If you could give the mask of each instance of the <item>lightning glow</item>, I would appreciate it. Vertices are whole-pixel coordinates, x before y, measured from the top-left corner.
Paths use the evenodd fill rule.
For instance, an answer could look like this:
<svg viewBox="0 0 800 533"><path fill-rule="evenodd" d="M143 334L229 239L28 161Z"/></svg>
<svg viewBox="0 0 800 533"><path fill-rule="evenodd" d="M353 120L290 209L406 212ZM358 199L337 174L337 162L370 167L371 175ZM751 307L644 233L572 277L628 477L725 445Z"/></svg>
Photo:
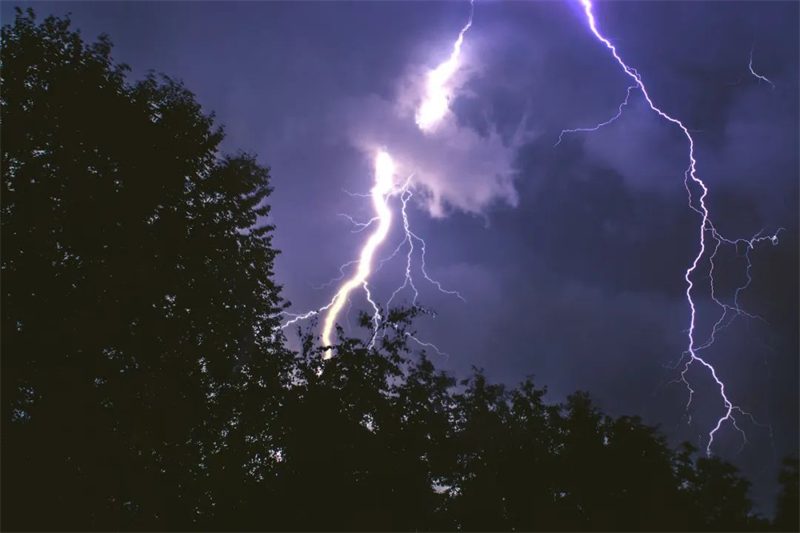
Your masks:
<svg viewBox="0 0 800 533"><path fill-rule="evenodd" d="M754 422L753 417L730 400L724 382L718 377L716 368L697 354L713 344L716 334L730 323L725 321L728 312L733 313L733 318L740 315L755 317L741 310L738 300L739 294L749 286L752 279L749 253L755 244L766 241L776 245L778 232L770 236L761 236L761 232L751 239L729 240L720 235L712 223L705 201L709 191L705 183L698 177L696 172L695 143L690 131L681 121L668 114L655 105L639 73L624 62L614 45L600 33L594 14L592 0L580 0L588 25L595 38L605 46L622 69L635 83L634 87L640 90L651 110L680 129L688 142L688 166L684 174L684 183L689 199L689 207L701 216L701 223L699 227L699 250L684 275L687 287L685 293L690 312L690 319L688 331L688 347L681 360L686 359L679 381L684 383L689 393L687 410L691 404L695 391L689 383L687 375L691 367L696 363L707 369L719 389L721 399L724 406L724 412L708 435L706 453L710 455L715 436L725 422L729 422L743 437L743 447L748 441L736 418L736 414L746 416ZM747 282L736 290L732 305L722 303L716 295L713 282L714 262L717 251L722 244L737 246L745 243L746 272ZM696 341L697 328L696 324L697 310L693 294L695 284L693 277L702 259L707 253L707 237L714 241L713 250L709 257L712 298L723 310L723 315L716 323L708 340L699 346ZM594 131L618 119L633 89L629 87L625 101L620 105L618 113L611 119L594 127L562 131L558 144L565 132ZM692 184L700 188L701 193L695 202L691 191ZM755 76L772 84L769 80L755 73L752 67L752 52L751 48L750 72Z"/></svg>
<svg viewBox="0 0 800 533"><path fill-rule="evenodd" d="M395 165L390 155L386 151L382 151L377 154L375 161L375 183L371 191L373 203L379 225L366 242L361 252L357 271L339 290L333 298L324 322L322 333L322 344L326 347L331 346L331 333L338 315L345 303L351 291L359 286L363 286L368 293L366 281L371 271L373 258L376 248L386 239L391 223L392 215L387 203L387 198L394 186ZM331 352L326 352L325 358L331 357Z"/></svg>
<svg viewBox="0 0 800 533"><path fill-rule="evenodd" d="M777 244L779 230L771 235L763 235L763 231L748 239L728 239L719 233L712 222L706 202L709 190L704 181L698 177L693 132L684 123L665 112L654 103L639 73L622 59L615 45L600 32L594 13L592 0L579 0L592 35L609 50L614 59L633 83L627 89L625 98L611 118L594 126L562 130L555 145L559 145L567 133L594 132L620 119L634 91L639 90L652 111L678 128L686 139L688 151L688 164L683 176L690 208L701 217L698 231L699 249L684 274L686 284L685 297L690 313L686 350L673 368L681 367L679 380L688 390L687 413L696 393L689 380L689 370L698 365L709 373L717 387L724 411L708 434L706 453L710 456L716 434L727 422L743 436L742 447L749 443L737 417L746 417L755 425L767 427L755 421L752 415L731 401L724 382L720 378L715 367L698 354L714 344L717 335L740 316L752 319L761 318L742 309L738 298L752 283L750 251L758 244L766 242ZM407 210L408 203L413 196L410 176L399 186L395 184L396 165L387 151L380 151L375 158L374 184L369 194L346 193L354 196L371 198L376 216L365 222L358 222L348 215L343 215L355 225L354 234L373 228L357 259L340 266L340 276L329 281L324 287L344 278L346 266L357 265L357 269L340 287L329 303L319 309L302 314L284 313L291 318L284 327L326 312L321 338L323 348L332 348L331 335L337 319L354 290L363 289L372 309L373 334L369 346L374 346L382 320L381 309L373 297L368 279L407 246L403 283L394 290L388 300L387 308L401 292L409 288L413 293L412 305L416 305L420 293L412 275L415 250L420 249L421 264L420 269L425 279L441 292L464 299L458 292L444 289L441 284L428 275L425 262L426 242L411 230ZM473 24L474 0L470 0L469 19L459 33L448 59L428 73L423 97L415 115L416 125L425 133L432 132L442 121L449 111L453 77L460 67L461 51L465 35ZM727 303L719 295L714 281L717 253L723 245L733 246L737 251L743 246L746 264L745 281L735 289L732 300ZM711 299L722 311L705 342L698 343L697 308L695 298L696 274L704 257L708 257ZM389 256L382 260L373 271L373 262L376 251L387 238L393 219L389 201L394 195L399 198L404 238ZM775 87L772 81L756 72L753 67L753 48L750 49L749 71L753 76ZM421 346L431 348L441 355L448 356L432 344L420 340L406 331L406 336ZM323 358L330 358L333 351L327 350ZM692 193L699 188L699 195Z"/></svg>
<svg viewBox="0 0 800 533"><path fill-rule="evenodd" d="M394 184L395 169L393 161L386 151L382 151L376 156L375 167L375 184L370 194L376 214L369 223L359 223L346 216L362 230L377 220L378 225L363 247L359 259L344 263L339 269L340 275L315 289L322 289L345 277L345 269L352 265L358 265L358 269L340 288L328 304L318 309L301 314L282 313L292 318L282 325L283 329L299 322L321 314L326 311L322 334L322 347L332 348L331 335L337 319L347 301L349 307L351 302L350 295L355 289L362 288L373 311L372 319L373 331L369 345L371 349L377 339L382 319L380 307L373 298L369 285L369 277L382 268L383 264L394 258L407 243L408 247L404 281L392 294L387 303L387 308L401 291L410 286L414 293L412 305L416 305L419 294L412 275L412 266L415 242L419 245L421 252L421 262L420 269L425 279L432 284L441 292L466 301L460 293L445 288L427 273L425 260L426 244L424 240L411 230L407 209L409 201L413 195L411 188L412 173L400 186ZM385 240L391 226L392 217L389 201L394 196L399 196L401 206L400 211L403 222L404 237L391 255L381 260L373 271L372 265L376 251ZM450 357L447 353L442 351L432 343L425 342L406 332L406 336L421 346L432 348L440 355ZM332 351L326 351L324 359L332 357Z"/></svg>
<svg viewBox="0 0 800 533"><path fill-rule="evenodd" d="M470 14L467 22L460 32L448 59L433 70L429 72L425 89L425 95L416 115L416 122L419 128L426 132L431 131L437 126L448 111L451 94L448 84L460 66L461 49L465 34L472 25L474 10L474 0L470 0Z"/></svg>
<svg viewBox="0 0 800 533"><path fill-rule="evenodd" d="M356 228L353 233L363 232L377 222L377 227L370 236L361 251L359 259L344 264L339 268L340 276L316 288L324 288L345 277L344 269L353 264L359 265L356 271L341 287L325 307L302 314L282 313L292 318L282 325L282 329L326 311L321 337L322 347L332 348L331 335L339 315L346 302L350 305L350 295L357 288L362 287L373 310L373 332L369 345L371 349L377 339L382 318L380 308L373 298L369 285L370 276L398 254L404 245L408 244L404 281L392 294L387 303L387 308L399 293L408 286L414 291L412 305L416 305L419 294L412 275L412 261L415 241L419 244L421 252L421 270L423 277L441 292L466 301L458 291L444 289L440 283L429 276L425 264L426 242L411 230L407 211L408 202L413 195L410 188L412 175L407 178L402 186L396 186L394 182L396 171L394 162L388 152L381 150L375 158L375 183L369 194L352 193L343 189L346 194L355 197L368 197L372 199L375 216L366 222L359 222L346 214L338 214L348 219ZM457 70L465 33L472 25L474 9L474 0L470 0L470 14L466 24L459 33L449 59L429 73L426 86L427 92L416 114L417 125L423 131L431 131L448 112L450 89L447 85ZM374 271L372 264L376 250L385 240L391 227L392 212L389 206L389 198L400 195L404 238L391 255L381 261ZM422 346L433 348L439 355L450 356L431 343L425 342L406 332L406 336ZM329 359L333 352L328 349L323 357Z"/></svg>

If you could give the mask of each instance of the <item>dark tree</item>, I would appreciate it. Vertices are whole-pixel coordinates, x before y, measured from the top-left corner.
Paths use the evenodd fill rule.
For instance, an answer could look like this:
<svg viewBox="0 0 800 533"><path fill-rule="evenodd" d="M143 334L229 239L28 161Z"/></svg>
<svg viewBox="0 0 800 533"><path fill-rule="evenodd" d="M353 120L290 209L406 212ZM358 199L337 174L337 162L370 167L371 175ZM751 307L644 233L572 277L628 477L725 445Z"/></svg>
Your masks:
<svg viewBox="0 0 800 533"><path fill-rule="evenodd" d="M171 79L152 76L131 85L125 83L125 66L113 64L107 37L89 46L70 27L69 19L48 18L38 25L32 12L18 13L14 23L2 29L2 318L2 442L3 464L3 527L7 529L188 529L213 507L237 506L224 478L234 477L236 488L258 480L270 466L270 457L248 453L269 447L266 431L277 401L274 394L284 376L277 327L282 302L272 276L271 227L256 223L268 214L269 172L248 155L220 156L216 150L224 135L200 109L192 94Z"/></svg>
<svg viewBox="0 0 800 533"><path fill-rule="evenodd" d="M781 491L778 497L777 504L777 509L774 526L777 531L788 532L796 532L800 531L800 491L798 487L800 480L800 462L795 454L785 458L778 479L781 486Z"/></svg>

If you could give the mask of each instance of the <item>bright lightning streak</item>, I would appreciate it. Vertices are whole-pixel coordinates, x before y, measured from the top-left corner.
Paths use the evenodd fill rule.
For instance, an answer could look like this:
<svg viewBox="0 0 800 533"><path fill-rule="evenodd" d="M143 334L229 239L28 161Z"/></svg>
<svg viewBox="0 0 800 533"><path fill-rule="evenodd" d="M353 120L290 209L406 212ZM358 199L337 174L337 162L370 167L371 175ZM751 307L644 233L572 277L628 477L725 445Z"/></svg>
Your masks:
<svg viewBox="0 0 800 533"><path fill-rule="evenodd" d="M459 292L446 289L428 274L425 261L426 245L425 241L411 230L407 209L409 200L414 196L410 189L413 174L408 177L403 185L399 187L393 186L394 167L388 154L381 152L376 160L375 183L371 195L378 216L366 224L354 223L361 226L371 225L373 221L379 221L379 225L362 250L360 259L347 262L340 267L340 276L317 288L323 288L345 277L344 268L357 263L360 268L339 290L325 307L302 314L282 313L293 318L283 325L282 329L327 311L322 342L324 347L331 347L330 336L337 317L344 305L345 299L350 306L350 293L360 285L363 289L367 299L373 310L373 332L369 345L371 349L379 337L378 333L382 319L380 308L372 296L368 281L370 276L381 269L384 263L394 258L407 243L408 245L404 281L392 294L387 303L387 309L398 294L407 287L411 287L414 293L412 304L415 305L419 294L412 275L412 265L415 240L421 246L421 270L425 279L432 284L442 293L455 296L466 302ZM390 225L391 215L388 205L388 198L399 194L401 205L400 210L403 222L404 238L390 256L382 260L373 271L371 265L376 249L385 239ZM406 331L406 336L421 346L431 348L444 357L450 356L432 343L422 341ZM331 357L331 352L327 352L323 358L327 359Z"/></svg>
<svg viewBox="0 0 800 533"><path fill-rule="evenodd" d="M773 90L775 89L775 84L770 80L764 76L760 75L761 74L756 73L753 67L753 55L754 51L755 43L754 43L750 50L749 65L749 70L751 74L760 80L765 81L771 85Z"/></svg>
<svg viewBox="0 0 800 533"><path fill-rule="evenodd" d="M474 10L474 0L470 0L470 12L468 21L459 34L449 58L435 69L429 72L426 87L426 93L422 103L416 114L416 122L419 128L425 132L432 131L438 124L448 111L451 94L447 85L459 67L459 60L465 33L472 26Z"/></svg>
<svg viewBox="0 0 800 533"><path fill-rule="evenodd" d="M394 162L388 152L382 151L377 154L375 162L375 183L371 191L373 205L379 221L379 225L369 238L361 253L356 273L344 284L333 298L324 322L322 334L322 343L325 348L331 346L331 333L338 315L352 290L359 286L363 286L367 293L371 303L376 310L376 320L380 317L377 307L371 299L366 282L372 268L372 261L376 248L386 239L391 223L392 215L387 204L387 200L394 187L393 180L395 172ZM325 358L331 358L331 352L326 352Z"/></svg>
<svg viewBox="0 0 800 533"><path fill-rule="evenodd" d="M703 218L699 228L699 250L684 276L687 286L685 294L690 310L690 322L688 330L688 348L686 354L690 356L683 368L680 379L689 390L688 408L692 401L695 391L690 385L687 379L687 374L692 364L697 362L706 368L719 388L725 411L709 434L706 452L710 456L715 435L726 421L730 421L734 428L742 434L744 440L743 445L747 443L746 436L734 416L734 411L752 419L751 415L732 403L727 395L724 382L718 377L716 368L698 355L699 351L711 345L722 323L722 319L715 325L709 341L700 346L696 346L696 321L697 311L693 295L694 284L692 277L706 252L706 232L710 234L716 245L710 257L711 263L712 289L713 291L713 260L719 247L723 243L736 245L742 242L747 244L745 256L747 260L747 283L737 289L733 307L724 305L712 294L714 301L723 307L724 312L731 310L738 314L744 313L739 307L738 298L739 293L748 287L751 281L749 252L755 243L763 241L777 242L777 233L769 237L757 236L749 240L728 240L721 236L713 226L705 200L709 192L706 184L696 175L695 143L690 131L682 122L666 113L654 104L641 77L636 70L628 66L620 56L615 46L600 33L594 16L592 0L580 0L589 26L593 34L611 53L615 60L641 91L650 108L662 118L677 126L683 133L688 143L688 154L689 164L684 174L684 184L689 197L689 206ZM619 118L623 107L627 102L632 88L628 88L628 96L619 108L620 112L610 120L595 127L575 130L566 130L561 133L576 131L595 131ZM702 191L695 206L689 182L694 182ZM752 68L752 48L751 50L750 72L755 76L772 84L772 82L754 72Z"/></svg>
<svg viewBox="0 0 800 533"><path fill-rule="evenodd" d="M319 288L327 286L345 277L344 268L353 264L358 264L358 270L341 287L328 304L320 309L301 314L283 313L293 318L283 325L284 329L290 325L327 311L321 336L322 347L331 348L331 334L345 301L350 302L350 293L359 286L364 289L368 301L373 309L373 333L369 347L374 345L382 318L380 308L372 297L368 282L370 275L380 270L385 262L395 257L406 242L409 247L403 284L394 291L388 301L387 307L404 288L410 286L414 292L413 304L415 304L419 294L412 277L412 259L415 241L421 245L421 270L425 279L435 286L440 291L466 301L459 292L444 289L441 284L428 275L425 262L426 244L424 240L411 231L407 211L407 204L411 197L410 184L413 173L402 187L395 187L393 179L395 174L394 162L387 152L383 151L377 155L375 163L375 183L369 195L352 193L343 189L349 196L371 196L376 216L365 223L358 222L348 215L340 213L357 227L352 233L363 232L377 221L378 225L362 249L359 259L340 266L340 276L331 280ZM450 95L447 85L457 70L465 33L472 25L474 9L474 0L470 0L470 12L468 21L459 33L449 59L429 73L426 86L427 92L416 115L417 126L424 131L431 131L447 113ZM372 262L376 249L385 240L390 228L392 215L388 205L389 197L400 194L402 220L405 238L390 256L381 261L373 273ZM431 347L440 354L448 356L432 344L421 341L412 335L405 333L413 340L423 346ZM328 359L333 354L327 350L323 358Z"/></svg>

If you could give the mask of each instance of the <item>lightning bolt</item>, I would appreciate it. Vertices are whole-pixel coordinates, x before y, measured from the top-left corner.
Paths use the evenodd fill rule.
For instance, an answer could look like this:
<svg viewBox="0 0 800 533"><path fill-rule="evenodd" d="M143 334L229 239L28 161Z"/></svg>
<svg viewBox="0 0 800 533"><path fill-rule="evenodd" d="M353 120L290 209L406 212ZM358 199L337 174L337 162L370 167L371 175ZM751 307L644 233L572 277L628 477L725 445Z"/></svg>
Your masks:
<svg viewBox="0 0 800 533"><path fill-rule="evenodd" d="M749 65L748 65L750 73L755 77L761 81L762 80L770 84L773 90L775 89L775 84L770 80L764 76L760 75L761 74L756 73L753 67L753 55L755 46L754 42L750 50Z"/></svg>
<svg viewBox="0 0 800 533"><path fill-rule="evenodd" d="M638 88L652 111L681 130L688 143L688 166L684 173L684 183L689 199L689 207L701 216L699 231L699 250L684 275L686 286L685 296L690 310L690 319L688 331L688 347L681 360L686 360L679 379L687 388L689 395L686 409L690 406L695 393L686 376L693 364L698 364L707 369L717 386L724 406L724 412L708 435L706 452L710 457L714 438L725 422L730 422L743 438L743 446L748 443L746 435L738 423L735 414L748 417L755 423L753 417L729 399L724 382L718 377L716 368L697 354L713 344L716 334L731 323L724 321L729 311L734 317L741 315L756 318L740 309L738 297L752 282L750 252L757 243L768 241L774 245L778 243L778 231L770 236L761 236L761 232L752 238L731 240L724 237L714 227L705 201L709 191L705 183L697 176L694 140L689 129L679 120L673 117L655 105L639 73L622 59L614 45L599 31L593 10L592 0L580 0L589 28L596 39L606 47L627 76L636 84L628 89L625 100L619 107L619 112L609 120L594 127L564 130L559 137L558 145L565 133L595 131L615 121L620 117L633 89ZM709 256L712 300L723 309L723 315L716 323L708 340L699 346L696 341L696 325L697 311L693 293L695 286L693 275L707 252L707 236L714 242L713 251ZM745 244L746 272L747 282L736 289L733 305L725 304L716 296L713 278L715 257L721 244L737 246ZM701 189L701 193L695 203L692 192L692 183ZM755 73L752 67L752 48L751 48L750 71L753 75L774 85L771 81Z"/></svg>
<svg viewBox="0 0 800 533"><path fill-rule="evenodd" d="M612 118L595 126L563 130L555 145L559 145L566 133L595 132L620 118L634 90L639 90L652 111L681 130L688 143L688 166L684 174L684 184L689 198L689 207L701 217L699 228L699 250L684 275L686 286L685 296L690 312L688 335L688 348L675 368L685 360L679 379L688 389L687 412L695 393L687 377L692 366L697 363L707 370L717 385L725 411L709 433L706 453L710 455L715 436L725 422L729 422L743 437L743 446L747 444L747 437L735 416L745 416L758 425L752 415L730 401L723 381L718 377L716 368L697 354L712 345L718 333L730 325L737 316L760 318L741 309L738 296L752 283L750 252L756 244L767 241L777 245L779 231L770 236L757 235L749 239L730 240L721 235L714 226L705 202L709 189L697 175L694 140L689 129L681 122L655 105L639 73L624 62L614 45L599 32L591 0L580 0L591 32L611 53L615 60L634 84L628 87L625 98ZM402 284L390 296L387 307L400 292L410 286L415 305L419 294L412 275L412 260L416 241L421 251L421 269L425 278L442 292L464 299L458 292L447 290L429 276L425 268L426 242L410 229L406 206L413 195L410 186L411 175L400 188L394 185L395 165L386 151L378 152L375 163L375 183L369 195L347 193L353 196L366 196L372 199L376 215L366 223L360 223L345 215L358 229L353 232L362 232L375 224L379 224L365 244L358 260L347 263L340 268L341 276L330 281L328 285L343 278L345 266L358 263L358 270L340 288L329 303L317 310L302 314L285 314L291 318L284 327L327 311L322 334L322 346L331 347L331 333L338 316L353 290L362 287L373 310L373 334L369 347L374 344L382 318L380 308L372 297L368 283L376 250L386 240L393 216L388 203L390 197L399 195L404 238L391 255L380 262L375 272L381 269L384 263L392 259L407 245L405 276ZM415 117L418 127L425 133L432 132L448 112L452 89L449 85L458 68L464 36L473 23L474 4L471 0L468 21L459 33L449 58L428 74L424 97ZM717 295L713 277L717 252L723 244L735 246L745 245L746 282L735 290L733 304L723 303ZM722 315L715 324L708 339L700 345L696 340L697 310L693 294L695 287L693 276L709 248L710 279L712 300L722 309ZM753 48L751 48L749 68L752 75L775 86L771 80L756 73L753 67ZM447 355L435 346L406 333L408 337L422 346L434 348L438 354ZM695 201L691 186L699 187L701 193ZM330 358L333 352L327 351L324 358ZM715 243L707 246L707 239Z"/></svg>
<svg viewBox="0 0 800 533"><path fill-rule="evenodd" d="M416 123L421 130L426 132L431 131L438 125L449 110L449 101L451 96L450 89L447 85L460 66L459 62L464 36L471 26L473 21L474 7L474 0L470 0L470 11L467 23L460 31L449 58L435 69L429 72L426 87L426 92L423 101L416 114Z"/></svg>
<svg viewBox="0 0 800 533"><path fill-rule="evenodd" d="M441 292L466 301L459 292L446 289L428 274L425 260L426 242L411 230L407 210L408 203L413 195L410 187L413 174L406 179L403 185L397 186L394 182L396 172L394 162L386 150L377 153L375 161L375 182L369 194L352 193L343 189L346 194L356 197L368 197L372 199L375 216L366 222L359 222L346 214L338 214L348 219L356 228L352 233L361 233L377 222L377 226L362 248L359 259L344 264L339 268L340 276L317 288L323 288L343 279L345 267L355 264L359 265L356 272L341 286L329 303L322 307L302 314L282 313L291 319L282 325L282 329L326 311L321 337L323 348L332 348L331 335L337 319L346 302L350 303L350 294L359 287L363 289L372 308L373 333L369 345L372 349L377 338L382 317L380 308L372 296L369 285L369 277L383 267L384 263L394 258L406 244L408 245L404 281L392 294L387 303L387 308L399 293L408 286L413 290L413 306L420 296L412 276L412 262L415 241L421 247L421 270L423 277ZM415 117L418 127L424 132L432 131L441 121L449 110L450 90L448 84L460 66L459 60L465 33L472 25L474 10L474 0L470 0L470 11L468 21L459 33L448 59L428 73L426 90ZM389 257L382 260L373 273L372 264L377 249L385 241L391 227L392 217L388 199L399 195L404 234L404 239ZM439 355L450 356L431 343L425 342L406 332L406 336L422 346L433 348ZM332 350L325 350L324 359L332 357Z"/></svg>
<svg viewBox="0 0 800 533"><path fill-rule="evenodd" d="M386 306L391 304L396 295L409 285L415 294L411 304L416 304L419 293L413 281L413 278L411 273L412 257L414 250L414 241L417 241L421 249L421 262L420 269L424 278L441 292L446 294L455 296L465 303L465 298L457 291L448 290L443 288L441 283L431 278L427 272L425 259L426 249L426 245L425 241L411 230L408 218L407 209L408 202L413 195L407 183L400 198L402 206L401 212L405 237L390 258L395 256L403 246L404 244L408 243L408 249L404 281L392 294Z"/></svg>
<svg viewBox="0 0 800 533"><path fill-rule="evenodd" d="M340 274L338 277L330 279L329 281L323 284L317 286L309 283L315 290L320 290L330 286L335 282L343 279L345 275L344 269L353 264L356 264L360 261L356 260L347 262L341 265L339 269Z"/></svg>
<svg viewBox="0 0 800 533"><path fill-rule="evenodd" d="M702 345L698 347L696 351L700 351L707 348L713 344L717 333L731 325L737 316L743 316L747 318L760 320L766 322L762 317L750 313L740 308L739 297L742 291L746 290L752 282L752 262L749 254L756 244L767 241L773 245L778 245L778 234L785 229L780 227L773 235L762 236L763 229L752 238L732 240L727 239L714 230L712 231L716 244L713 252L709 258L710 268L708 277L710 281L711 298L722 310L722 314L714 326L708 340ZM746 261L745 275L746 279L744 284L736 288L734 292L733 305L723 303L717 296L713 274L715 267L714 259L722 243L733 245L738 250L739 245L744 245L745 249L743 256Z"/></svg>
<svg viewBox="0 0 800 533"><path fill-rule="evenodd" d="M631 91L637 89L639 85L633 85L628 87L624 101L619 105L617 114L607 121L600 123L592 127L569 129L562 130L557 141L553 147L557 147L562 142L564 134L568 133L587 132L594 132L614 122L621 117L624 107L628 105L631 93Z"/></svg>
<svg viewBox="0 0 800 533"><path fill-rule="evenodd" d="M440 350L437 346L433 344L428 342L424 342L420 340L410 333L406 332L405 335L414 341L421 346L431 348L439 355L449 359L450 355L447 353Z"/></svg>
<svg viewBox="0 0 800 533"><path fill-rule="evenodd" d="M365 244L358 260L347 262L339 268L341 276L328 282L327 286L344 277L344 268L353 264L359 265L356 271L340 288L328 304L318 309L301 314L283 313L292 319L282 325L282 329L301 321L327 311L322 330L322 347L331 347L330 337L337 317L349 298L350 293L360 286L365 290L368 299L374 310L373 320L377 328L381 317L379 308L372 298L367 281L372 269L372 262L377 248L387 237L391 225L392 215L388 205L388 198L398 192L394 182L395 164L388 152L380 150L375 157L374 184L370 192L376 216L367 223L362 224L352 221L363 230L377 220L378 225ZM323 358L328 359L333 355L327 350Z"/></svg>
<svg viewBox="0 0 800 533"><path fill-rule="evenodd" d="M377 248L385 239L390 229L392 214L387 204L388 196L393 192L394 186L395 165L390 155L385 151L380 151L377 155L375 161L375 183L371 191L373 204L378 222L378 226L368 239L361 252L357 270L353 277L343 284L332 300L325 319L322 332L322 343L324 347L331 346L330 336L337 317L345 303L351 291L359 286L363 286L370 302L376 310L376 320L380 318L380 314L371 298L367 284L367 279L371 271L373 257ZM329 358L332 354L327 351L324 357Z"/></svg>
<svg viewBox="0 0 800 533"><path fill-rule="evenodd" d="M359 233L371 226L373 222L380 220L380 217L374 217L367 222L363 223L356 221L352 216L345 214L341 213L337 215L348 219L353 225L357 227L357 229L353 230L352 229L352 233Z"/></svg>
<svg viewBox="0 0 800 533"><path fill-rule="evenodd" d="M345 275L344 269L350 265L359 264L358 269L348 281L344 283L328 304L318 309L301 314L283 312L292 319L282 325L282 329L327 311L322 333L322 347L331 347L331 334L345 301L350 302L350 294L360 286L364 291L367 299L373 310L373 333L369 344L370 348L374 346L382 319L380 308L373 298L368 283L369 277L380 269L388 261L394 258L407 243L405 274L403 284L394 290L387 303L387 308L399 293L407 287L411 287L414 294L412 304L416 305L419 294L412 275L412 265L415 240L421 248L421 270L425 279L435 286L440 292L455 296L465 302L467 302L459 292L446 289L428 274L425 261L426 245L425 241L411 230L407 209L409 201L413 195L411 188L412 173L400 187L394 184L395 169L393 161L386 151L382 151L377 154L375 162L375 184L370 194L377 215L367 223L358 223L348 215L344 215L362 229L376 221L378 226L363 247L359 259L345 263L339 268L340 276L320 286L314 288L321 289L343 279ZM404 237L391 255L381 261L376 269L372 271L372 264L376 250L385 240L391 225L392 216L388 201L396 195L400 198ZM441 356L450 356L431 343L425 342L407 332L406 335L421 346L433 348ZM329 359L333 353L328 350L323 358Z"/></svg>

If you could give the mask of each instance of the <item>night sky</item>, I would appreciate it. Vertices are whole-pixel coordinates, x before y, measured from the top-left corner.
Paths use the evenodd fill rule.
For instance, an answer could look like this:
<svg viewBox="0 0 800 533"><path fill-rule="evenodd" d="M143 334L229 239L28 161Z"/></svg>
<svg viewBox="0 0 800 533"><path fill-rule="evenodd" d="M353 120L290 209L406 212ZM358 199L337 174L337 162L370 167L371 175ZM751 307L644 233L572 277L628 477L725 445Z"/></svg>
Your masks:
<svg viewBox="0 0 800 533"><path fill-rule="evenodd" d="M349 196L343 190L364 193L371 188L374 147L385 147L406 170L418 172L418 189L408 208L413 229L427 241L427 271L447 289L459 290L468 303L440 292L417 276L421 304L438 312L418 321L419 339L437 344L448 356L430 354L437 365L464 377L472 365L485 368L490 378L512 384L532 373L554 402L577 390L588 390L610 414L638 414L660 427L675 442L688 439L702 449L723 405L709 375L697 365L688 376L697 393L686 417L687 391L672 368L686 348L689 319L684 274L699 249L699 216L689 208L682 175L687 165L687 144L679 129L654 114L636 90L619 120L597 132L569 134L554 148L562 129L593 126L614 116L631 82L604 46L592 36L577 2L475 1L474 24L467 33L447 127L430 137L418 131L408 110L424 72L445 60L470 11L467 2L260 2L32 3L38 15L69 13L88 41L107 31L115 45L114 59L131 65L135 79L152 69L182 80L227 131L224 149L251 151L272 168L278 279L295 313L320 307L335 293L335 286L313 289L338 275L339 265L356 258L368 232L358 234L342 212L364 222L372 216L369 199ZM719 432L713 452L734 461L755 484L753 494L762 512L770 513L779 458L798 448L798 145L799 4L795 2L599 2L595 9L599 27L642 77L657 105L686 124L695 139L698 174L711 189L706 201L718 231L732 239L781 230L779 244L761 243L750 253L753 283L738 298L742 308L764 320L738 317L703 354L716 368L732 400L773 430L743 421L750 442L740 453L741 436L728 424ZM721 248L715 269L717 297L731 305L735 288L747 280L742 246ZM695 272L698 339L704 342L721 311L710 298L707 255ZM403 258L386 265L372 280L374 298L383 304L402 279ZM402 239L398 223L377 257L386 257ZM368 305L360 294L354 298L349 320ZM774 82L774 87L748 72L751 46L755 71ZM2 4L3 23L11 20L13 3Z"/></svg>

